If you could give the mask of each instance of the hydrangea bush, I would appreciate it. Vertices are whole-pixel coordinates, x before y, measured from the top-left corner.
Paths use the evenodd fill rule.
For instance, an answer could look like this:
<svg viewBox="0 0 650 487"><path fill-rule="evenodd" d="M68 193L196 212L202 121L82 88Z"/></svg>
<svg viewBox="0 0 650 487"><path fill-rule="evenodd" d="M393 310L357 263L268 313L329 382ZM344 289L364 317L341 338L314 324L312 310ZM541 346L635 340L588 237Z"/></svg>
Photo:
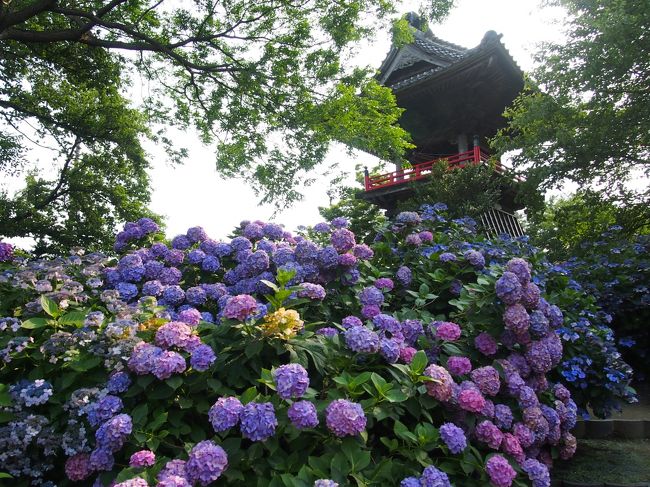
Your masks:
<svg viewBox="0 0 650 487"><path fill-rule="evenodd" d="M128 224L116 237L116 258L79 252L64 258L36 261L9 256L1 267L0 380L0 475L15 477L16 485L57 485L182 486L193 485L334 486L338 485L467 486L550 485L549 471L555 458L571 458L577 445L571 431L581 408L624 397L629 391L610 387L597 377L589 378L592 395L571 396L583 388L566 376L567 362L587 357L594 363L606 359L607 349L593 349L594 339L608 345L610 338L570 325L583 311L564 308L574 292L519 241L488 242L476 237L471 220L445 221L443 205L400 214L381 231L373 245L358 244L343 217L313 227L310 240L269 222L243 222L229 242L214 241L198 226L167 242L150 219ZM629 383L629 371L619 364L622 385Z"/></svg>

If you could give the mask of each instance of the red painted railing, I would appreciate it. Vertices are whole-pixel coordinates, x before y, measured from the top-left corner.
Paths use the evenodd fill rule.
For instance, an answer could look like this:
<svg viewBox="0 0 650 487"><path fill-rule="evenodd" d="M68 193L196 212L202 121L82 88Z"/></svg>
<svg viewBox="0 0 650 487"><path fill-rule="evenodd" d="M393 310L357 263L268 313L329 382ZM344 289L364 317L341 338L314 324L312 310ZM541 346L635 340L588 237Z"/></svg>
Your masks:
<svg viewBox="0 0 650 487"><path fill-rule="evenodd" d="M433 165L441 161L446 161L450 168L460 168L464 167L468 164L477 164L488 161L490 155L480 147L476 147L469 151L432 160L414 165L410 168L379 175L372 176L365 174L365 191L371 191L377 189L403 184L426 178L431 174ZM509 171L498 162L495 167L495 171L499 173L505 173Z"/></svg>

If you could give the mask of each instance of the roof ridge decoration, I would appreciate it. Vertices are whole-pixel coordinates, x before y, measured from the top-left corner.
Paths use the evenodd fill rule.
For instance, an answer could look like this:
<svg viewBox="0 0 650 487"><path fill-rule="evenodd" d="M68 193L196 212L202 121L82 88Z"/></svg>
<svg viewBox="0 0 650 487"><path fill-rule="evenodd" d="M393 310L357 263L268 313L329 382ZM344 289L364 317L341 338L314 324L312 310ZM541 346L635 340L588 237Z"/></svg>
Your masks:
<svg viewBox="0 0 650 487"><path fill-rule="evenodd" d="M521 73L521 70L501 41L502 35L492 30L486 32L481 41L476 47L469 49L436 37L430 30L424 32L414 29L414 42L398 48L393 45L386 58L381 65L377 78L384 85L394 73L408 68L421 61L428 63L432 67L414 73L404 78L388 84L393 90L403 88L417 83L422 80L435 76L440 72L468 59L480 56L484 52L495 48L502 52L514 69Z"/></svg>

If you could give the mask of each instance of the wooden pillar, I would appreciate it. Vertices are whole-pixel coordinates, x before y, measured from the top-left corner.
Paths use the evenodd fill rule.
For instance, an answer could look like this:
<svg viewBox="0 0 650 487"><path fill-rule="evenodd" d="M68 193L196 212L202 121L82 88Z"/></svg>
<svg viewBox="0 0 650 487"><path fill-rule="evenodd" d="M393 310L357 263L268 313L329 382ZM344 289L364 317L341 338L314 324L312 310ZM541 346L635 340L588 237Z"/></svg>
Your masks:
<svg viewBox="0 0 650 487"><path fill-rule="evenodd" d="M459 134L457 137L458 153L463 153L468 151L469 149L468 139L467 134Z"/></svg>

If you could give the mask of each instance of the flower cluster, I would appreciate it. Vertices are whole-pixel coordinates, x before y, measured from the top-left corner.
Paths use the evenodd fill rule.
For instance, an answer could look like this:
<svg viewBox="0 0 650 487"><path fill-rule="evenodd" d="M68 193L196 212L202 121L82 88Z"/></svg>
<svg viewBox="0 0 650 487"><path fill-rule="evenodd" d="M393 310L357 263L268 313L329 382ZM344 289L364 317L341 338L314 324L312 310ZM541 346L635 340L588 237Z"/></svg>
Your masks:
<svg viewBox="0 0 650 487"><path fill-rule="evenodd" d="M166 243L151 220L127 225L117 238L118 258L78 254L46 261L19 260L0 275L0 293L8 288L21 313L9 308L0 320L0 356L19 375L9 378L0 370L0 382L9 383L8 394L0 393L9 422L0 427L0 459L5 470L17 477L63 482L53 460L65 455L65 474L69 480L135 487L154 481L159 485L261 484L274 479L324 486L346 485L352 481L395 484L394 472L402 472L401 486L459 486L468 477L475 485L509 486L516 482L548 487L553 449L564 459L575 453L576 441L571 432L579 413L575 392L597 383L593 371L603 349L574 351L589 335L610 344L606 330L593 331L599 315L576 315L567 305L569 292L535 254L521 252L521 242L487 242L476 237L476 224L467 219L446 223L444 205L431 205L418 212L403 213L381 230L373 245L359 244L345 218L314 226L311 239L290 233L275 223L244 221L228 241L213 240L198 226ZM626 374L611 359L601 371L610 383L626 384Z"/></svg>

